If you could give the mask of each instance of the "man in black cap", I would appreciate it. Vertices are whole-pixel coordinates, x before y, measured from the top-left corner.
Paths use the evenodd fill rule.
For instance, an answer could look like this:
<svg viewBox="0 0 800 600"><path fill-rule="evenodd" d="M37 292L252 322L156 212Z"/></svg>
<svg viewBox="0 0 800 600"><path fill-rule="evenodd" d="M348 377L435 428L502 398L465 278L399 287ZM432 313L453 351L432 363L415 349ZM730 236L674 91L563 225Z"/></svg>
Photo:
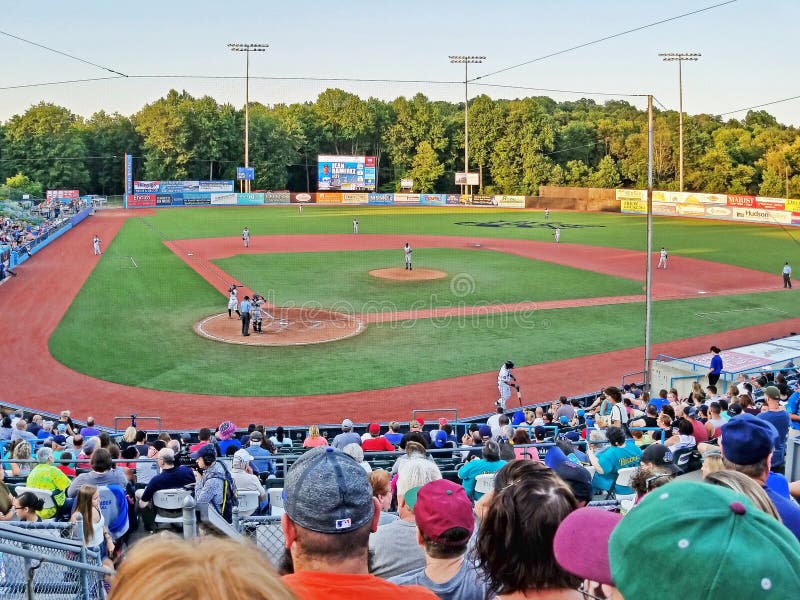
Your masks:
<svg viewBox="0 0 800 600"><path fill-rule="evenodd" d="M376 531L380 513L379 501L372 496L372 489L365 471L353 458L332 447L319 447L306 452L289 470L284 483L285 511L281 523L285 541L286 552L284 570L284 582L300 600L328 597L379 597L383 594L406 598L432 600L437 598L431 591L415 586L401 587L368 574L368 544L370 532Z"/></svg>

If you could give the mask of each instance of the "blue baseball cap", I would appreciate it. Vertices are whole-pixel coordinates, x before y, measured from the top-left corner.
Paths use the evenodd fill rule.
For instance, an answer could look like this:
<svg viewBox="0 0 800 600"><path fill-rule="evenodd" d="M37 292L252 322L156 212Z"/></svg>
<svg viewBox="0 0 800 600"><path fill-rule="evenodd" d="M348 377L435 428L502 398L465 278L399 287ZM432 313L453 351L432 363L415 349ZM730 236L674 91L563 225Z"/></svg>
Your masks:
<svg viewBox="0 0 800 600"><path fill-rule="evenodd" d="M721 444L723 456L733 463L740 465L751 465L765 459L774 449L778 434L774 426L769 422L748 413L743 413L732 418L721 427Z"/></svg>

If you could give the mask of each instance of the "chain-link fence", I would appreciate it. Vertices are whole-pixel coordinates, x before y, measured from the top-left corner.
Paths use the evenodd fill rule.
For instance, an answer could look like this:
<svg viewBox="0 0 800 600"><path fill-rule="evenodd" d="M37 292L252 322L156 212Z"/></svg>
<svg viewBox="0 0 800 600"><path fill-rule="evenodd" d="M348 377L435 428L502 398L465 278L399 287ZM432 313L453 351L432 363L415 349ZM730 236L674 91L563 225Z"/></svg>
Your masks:
<svg viewBox="0 0 800 600"><path fill-rule="evenodd" d="M64 600L68 599L85 600L106 598L103 583L104 570L101 566L99 553L85 548L83 544L72 539L75 524L46 522L29 524L21 523L0 523L0 597L5 600L40 599Z"/></svg>
<svg viewBox="0 0 800 600"><path fill-rule="evenodd" d="M283 533L281 527L281 518L276 516L251 516L235 520L234 525L238 532L250 540L267 555L273 566L278 567L284 553L285 546Z"/></svg>

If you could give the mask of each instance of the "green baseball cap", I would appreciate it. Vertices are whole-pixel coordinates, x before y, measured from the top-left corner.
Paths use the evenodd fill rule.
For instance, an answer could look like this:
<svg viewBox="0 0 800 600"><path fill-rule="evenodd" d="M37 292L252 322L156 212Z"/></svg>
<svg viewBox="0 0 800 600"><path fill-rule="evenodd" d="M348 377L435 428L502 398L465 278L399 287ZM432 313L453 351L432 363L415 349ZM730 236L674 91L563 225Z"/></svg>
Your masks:
<svg viewBox="0 0 800 600"><path fill-rule="evenodd" d="M800 543L789 530L774 518L759 510L744 496L728 489L697 482L672 482L648 494L616 527L610 537L608 551L613 581L625 598L650 598L658 591L652 570L643 568L640 558L658 552L658 562L668 575L671 587L682 600L786 598L800 591Z"/></svg>

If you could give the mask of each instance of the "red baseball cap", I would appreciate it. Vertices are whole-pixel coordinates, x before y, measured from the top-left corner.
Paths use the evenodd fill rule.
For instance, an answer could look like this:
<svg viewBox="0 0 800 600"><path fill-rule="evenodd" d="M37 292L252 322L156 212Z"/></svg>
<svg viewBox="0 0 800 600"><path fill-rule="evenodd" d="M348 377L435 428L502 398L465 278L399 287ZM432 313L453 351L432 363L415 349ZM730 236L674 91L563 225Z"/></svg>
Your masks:
<svg viewBox="0 0 800 600"><path fill-rule="evenodd" d="M475 521L472 504L462 486L447 480L441 479L430 482L418 489L413 507L416 524L422 534L429 539L443 545L456 546L467 543L471 536L474 529ZM441 535L454 528L464 528L467 532L461 540L443 540Z"/></svg>
<svg viewBox="0 0 800 600"><path fill-rule="evenodd" d="M372 423L371 425L370 423L368 430L370 434L379 434L380 432L380 425L376 423Z"/></svg>
<svg viewBox="0 0 800 600"><path fill-rule="evenodd" d="M556 561L565 570L581 578L609 585L614 585L609 561L608 544L612 531L623 518L620 514L593 507L584 507L571 512L559 525L553 540L553 550Z"/></svg>

